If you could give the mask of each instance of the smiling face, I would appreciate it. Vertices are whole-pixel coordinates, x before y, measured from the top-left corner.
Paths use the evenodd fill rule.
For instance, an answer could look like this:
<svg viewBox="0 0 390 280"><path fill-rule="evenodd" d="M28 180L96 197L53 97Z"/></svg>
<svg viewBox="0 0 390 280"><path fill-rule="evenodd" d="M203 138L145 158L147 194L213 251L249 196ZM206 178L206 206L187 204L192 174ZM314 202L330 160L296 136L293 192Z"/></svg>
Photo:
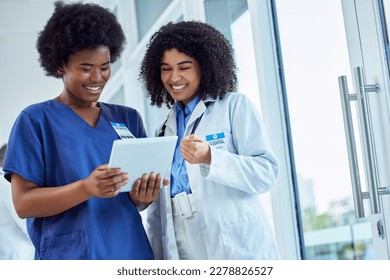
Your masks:
<svg viewBox="0 0 390 280"><path fill-rule="evenodd" d="M67 63L59 70L62 75L64 86L64 90L61 95L61 97L65 103L86 107L94 105L100 97L102 91L111 74L110 65L110 49L104 46L102 46L95 49L84 49L70 56Z"/></svg>
<svg viewBox="0 0 390 280"><path fill-rule="evenodd" d="M185 105L193 99L198 92L201 80L201 73L199 63L195 59L180 52L176 49L171 49L164 52L161 63L161 79L164 86L174 100L180 101Z"/></svg>

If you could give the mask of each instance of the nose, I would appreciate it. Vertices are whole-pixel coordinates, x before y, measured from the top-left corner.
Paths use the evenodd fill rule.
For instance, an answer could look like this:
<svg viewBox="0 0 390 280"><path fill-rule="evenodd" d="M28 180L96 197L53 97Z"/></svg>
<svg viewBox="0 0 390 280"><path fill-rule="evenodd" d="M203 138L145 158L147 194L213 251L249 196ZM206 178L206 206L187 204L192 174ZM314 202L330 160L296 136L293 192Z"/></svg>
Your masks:
<svg viewBox="0 0 390 280"><path fill-rule="evenodd" d="M102 78L102 74L100 70L93 70L92 72L91 70L90 79L93 82L100 82Z"/></svg>
<svg viewBox="0 0 390 280"><path fill-rule="evenodd" d="M181 75L177 72L179 71L172 71L172 74L170 78L171 82L174 83L180 80L181 79Z"/></svg>

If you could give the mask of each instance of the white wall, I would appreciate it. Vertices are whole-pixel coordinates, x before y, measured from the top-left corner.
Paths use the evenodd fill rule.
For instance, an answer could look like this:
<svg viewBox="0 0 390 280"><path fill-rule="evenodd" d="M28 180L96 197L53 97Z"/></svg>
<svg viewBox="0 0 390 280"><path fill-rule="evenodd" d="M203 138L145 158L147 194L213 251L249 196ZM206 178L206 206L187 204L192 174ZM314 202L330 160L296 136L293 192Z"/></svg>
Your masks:
<svg viewBox="0 0 390 280"><path fill-rule="evenodd" d="M61 80L45 76L43 71L40 67L38 61L38 54L35 47L38 32L42 29L53 10L53 1L17 1L13 0L5 1L0 1L0 52L1 56L0 63L0 144L5 143L8 139L11 128L17 116L23 108L30 104L52 98L59 94L62 88L62 84Z"/></svg>
<svg viewBox="0 0 390 280"><path fill-rule="evenodd" d="M28 1L14 0L0 0L0 52L2 56L0 64L0 145L7 142L13 123L21 111L28 105L56 97L62 91L62 80L45 76L43 69L39 65L36 47L36 40L39 32L44 26L54 10L54 0L32 0ZM125 105L133 107L141 113L148 131L149 135L153 135L154 129L165 116L165 109L144 107L149 103L139 86L137 79L139 73L135 73L134 63L139 64L143 54L138 53L139 57L129 54L129 49L134 50L136 38L133 38L135 25L129 18L120 14L119 19L123 24L128 42L122 60L125 67L118 73L112 76L100 100L108 103L119 85L125 85ZM135 10L130 0L120 1L122 9L130 13ZM83 1L105 4L110 8L119 2L112 0L108 1L94 0ZM130 64L125 60L131 60L137 58ZM64 2L74 2L71 0L64 0ZM141 43L146 46L146 41ZM132 14L134 19L136 15Z"/></svg>

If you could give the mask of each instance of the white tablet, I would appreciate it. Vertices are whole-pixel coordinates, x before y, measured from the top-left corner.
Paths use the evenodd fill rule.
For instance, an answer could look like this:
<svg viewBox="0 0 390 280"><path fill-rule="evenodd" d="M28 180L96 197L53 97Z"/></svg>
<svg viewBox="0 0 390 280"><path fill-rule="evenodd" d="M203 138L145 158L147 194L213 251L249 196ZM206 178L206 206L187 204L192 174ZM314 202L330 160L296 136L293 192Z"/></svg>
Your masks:
<svg viewBox="0 0 390 280"><path fill-rule="evenodd" d="M164 178L170 179L170 174L167 174L172 161L177 140L177 136L167 136L165 137L158 137L130 139L119 139L114 141L112 147L109 163L109 168L121 168L123 171L128 173L129 179L129 183L121 188L121 192L125 192L131 191L136 180L141 177L145 173L149 175L152 172L158 173L162 176L161 185Z"/></svg>

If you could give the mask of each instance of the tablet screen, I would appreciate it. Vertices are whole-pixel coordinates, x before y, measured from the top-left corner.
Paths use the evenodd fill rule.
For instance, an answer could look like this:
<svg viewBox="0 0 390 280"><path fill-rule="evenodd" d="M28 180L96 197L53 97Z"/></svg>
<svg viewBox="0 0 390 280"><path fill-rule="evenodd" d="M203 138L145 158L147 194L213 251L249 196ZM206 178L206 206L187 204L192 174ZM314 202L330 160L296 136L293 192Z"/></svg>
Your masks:
<svg viewBox="0 0 390 280"><path fill-rule="evenodd" d="M118 139L113 142L109 163L109 168L121 168L123 171L128 173L129 179L129 183L121 188L121 192L127 191L131 191L136 180L146 173L148 176L151 172L160 173L162 178L161 183L162 184L164 178L170 179L170 174L166 174L170 169L178 136L166 136L164 137L155 137L131 139Z"/></svg>

